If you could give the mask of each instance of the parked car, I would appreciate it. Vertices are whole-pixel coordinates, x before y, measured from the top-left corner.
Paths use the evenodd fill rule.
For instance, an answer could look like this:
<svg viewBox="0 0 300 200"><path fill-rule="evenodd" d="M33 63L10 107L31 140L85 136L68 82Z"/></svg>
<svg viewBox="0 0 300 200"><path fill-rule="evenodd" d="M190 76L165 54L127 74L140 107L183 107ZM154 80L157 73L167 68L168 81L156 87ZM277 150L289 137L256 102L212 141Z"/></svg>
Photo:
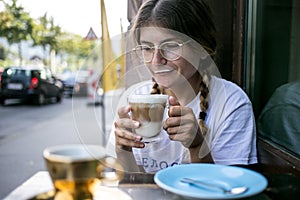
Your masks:
<svg viewBox="0 0 300 200"><path fill-rule="evenodd" d="M0 97L1 95L1 82L3 71L0 71Z"/></svg>
<svg viewBox="0 0 300 200"><path fill-rule="evenodd" d="M76 82L76 76L70 75L72 76L68 76L68 77L63 79L62 81L64 85L64 95L68 96L66 97L71 97L73 96L73 92L78 91L79 87Z"/></svg>
<svg viewBox="0 0 300 200"><path fill-rule="evenodd" d="M60 80L53 76L50 70L44 67L7 67L3 72L0 84L1 91L0 96L0 104L4 105L6 99L20 99L28 101L40 105L45 104L47 100L51 98L55 98L57 102L61 102L63 95L63 84Z"/></svg>
<svg viewBox="0 0 300 200"><path fill-rule="evenodd" d="M69 74L62 79L62 81L64 85L64 93L65 95L70 97L73 96L81 96L86 97L87 95L87 82L89 75L86 71L79 71L76 73Z"/></svg>

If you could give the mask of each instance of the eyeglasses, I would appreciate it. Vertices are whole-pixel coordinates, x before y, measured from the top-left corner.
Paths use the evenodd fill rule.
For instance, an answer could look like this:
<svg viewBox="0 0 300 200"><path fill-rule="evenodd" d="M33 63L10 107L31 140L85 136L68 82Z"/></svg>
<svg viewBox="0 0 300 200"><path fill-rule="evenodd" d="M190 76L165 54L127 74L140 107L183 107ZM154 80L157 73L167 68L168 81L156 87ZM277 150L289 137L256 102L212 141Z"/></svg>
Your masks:
<svg viewBox="0 0 300 200"><path fill-rule="evenodd" d="M177 60L178 59L182 56L182 49L183 45L187 44L191 40L182 43L179 43L175 41L170 41L159 44L161 45L151 47L148 45L143 44L141 45L136 46L133 50L137 53L138 57L146 62L151 62L153 58L156 47L158 49L162 57L168 60L173 61Z"/></svg>

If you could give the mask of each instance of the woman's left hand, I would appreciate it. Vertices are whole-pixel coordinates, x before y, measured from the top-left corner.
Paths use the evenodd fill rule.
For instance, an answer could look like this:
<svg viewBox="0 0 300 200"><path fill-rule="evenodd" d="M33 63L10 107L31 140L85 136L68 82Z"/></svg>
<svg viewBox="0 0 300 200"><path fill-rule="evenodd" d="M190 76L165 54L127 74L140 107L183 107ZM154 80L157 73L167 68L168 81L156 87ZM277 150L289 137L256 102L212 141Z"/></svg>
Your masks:
<svg viewBox="0 0 300 200"><path fill-rule="evenodd" d="M198 122L191 108L183 106L181 106L175 97L171 96L169 98L169 109L168 113L169 117L164 123L163 127L169 135L169 139L176 141L180 141L184 146L188 148L192 146L196 146L200 144L203 140L198 123Z"/></svg>

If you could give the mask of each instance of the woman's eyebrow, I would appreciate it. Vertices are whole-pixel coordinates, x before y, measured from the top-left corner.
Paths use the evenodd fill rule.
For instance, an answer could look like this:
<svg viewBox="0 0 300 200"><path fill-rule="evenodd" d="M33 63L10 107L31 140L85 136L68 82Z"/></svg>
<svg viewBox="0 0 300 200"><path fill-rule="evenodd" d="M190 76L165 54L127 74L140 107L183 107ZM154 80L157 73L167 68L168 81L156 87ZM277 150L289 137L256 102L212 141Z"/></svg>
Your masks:
<svg viewBox="0 0 300 200"><path fill-rule="evenodd" d="M178 41L176 42L181 41L179 38L174 38L176 37L172 38L168 38L161 41L160 42L159 44L161 44L165 42L174 41ZM153 45L155 43L145 40L140 40L140 43L149 44L149 45Z"/></svg>
<svg viewBox="0 0 300 200"><path fill-rule="evenodd" d="M140 40L141 45L142 43L145 44L153 45L153 43L148 41L142 40Z"/></svg>

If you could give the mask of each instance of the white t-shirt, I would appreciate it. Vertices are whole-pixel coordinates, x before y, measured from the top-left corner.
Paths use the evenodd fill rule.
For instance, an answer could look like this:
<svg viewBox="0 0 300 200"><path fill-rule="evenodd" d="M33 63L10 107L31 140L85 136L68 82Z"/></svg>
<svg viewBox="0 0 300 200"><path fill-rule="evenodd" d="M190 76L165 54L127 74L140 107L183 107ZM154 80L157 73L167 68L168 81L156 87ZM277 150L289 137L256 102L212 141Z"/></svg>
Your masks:
<svg viewBox="0 0 300 200"><path fill-rule="evenodd" d="M216 164L233 165L244 165L257 163L256 142L256 126L251 103L249 99L242 89L233 83L213 76L210 81L207 116L205 122L208 128L208 132L205 137L209 149L201 149L199 156L205 156L209 151L213 159ZM164 168L179 164L190 162L190 157L188 149L183 146L180 142L170 140L167 133L161 129L160 138L158 142L146 144L144 149L132 148L137 164L143 166L146 172L154 172ZM198 94L196 98L191 101L187 106L191 107L197 119L200 112L200 99ZM132 93L145 93L149 94L152 86L151 82L140 84L138 88L134 89ZM114 149L115 142L113 129L106 148L111 151Z"/></svg>

